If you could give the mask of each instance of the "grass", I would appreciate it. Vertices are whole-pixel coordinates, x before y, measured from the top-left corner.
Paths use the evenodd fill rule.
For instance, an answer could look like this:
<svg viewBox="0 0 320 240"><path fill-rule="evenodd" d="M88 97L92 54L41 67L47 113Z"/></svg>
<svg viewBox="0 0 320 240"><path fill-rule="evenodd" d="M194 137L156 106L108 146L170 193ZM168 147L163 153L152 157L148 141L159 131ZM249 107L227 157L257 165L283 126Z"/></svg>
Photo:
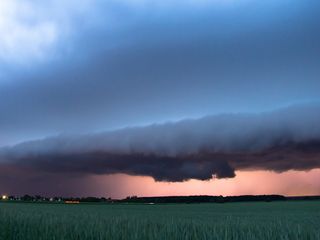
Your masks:
<svg viewBox="0 0 320 240"><path fill-rule="evenodd" d="M72 240L79 239L89 240L100 239L121 240L168 239L180 240L197 239L215 239L219 240L228 239L255 239L270 239L274 240L279 239L283 240L320 239L320 201L298 201L296 202L271 202L212 204L141 205L123 204L104 205L100 204L80 204L76 205L54 204L8 203L0 203L0 240Z"/></svg>

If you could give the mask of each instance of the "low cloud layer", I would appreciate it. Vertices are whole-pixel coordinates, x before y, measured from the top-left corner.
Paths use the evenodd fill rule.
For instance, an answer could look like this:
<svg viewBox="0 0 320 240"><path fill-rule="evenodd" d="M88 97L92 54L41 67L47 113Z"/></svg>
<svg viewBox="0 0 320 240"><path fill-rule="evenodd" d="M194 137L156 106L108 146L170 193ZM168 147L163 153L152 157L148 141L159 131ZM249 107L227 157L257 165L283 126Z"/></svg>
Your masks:
<svg viewBox="0 0 320 240"><path fill-rule="evenodd" d="M154 125L124 129L108 132L74 136L59 136L33 141L26 142L10 147L2 148L0 152L1 168L5 167L9 169L22 168L28 171L52 174L64 174L80 176L87 176L93 174L106 174L123 173L131 175L151 176L158 181L169 181L176 182L191 179L208 180L214 176L218 178L229 178L235 176L235 170L258 169L264 169L280 172L290 170L308 170L320 167L320 104L309 104L285 108L271 112L267 112L256 114L227 114Z"/></svg>

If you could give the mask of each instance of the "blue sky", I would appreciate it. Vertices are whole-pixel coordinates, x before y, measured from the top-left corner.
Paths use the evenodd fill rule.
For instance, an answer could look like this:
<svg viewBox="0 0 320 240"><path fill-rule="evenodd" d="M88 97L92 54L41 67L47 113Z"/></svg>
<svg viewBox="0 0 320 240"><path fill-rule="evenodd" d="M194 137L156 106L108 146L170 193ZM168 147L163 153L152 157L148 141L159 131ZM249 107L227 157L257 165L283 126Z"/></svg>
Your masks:
<svg viewBox="0 0 320 240"><path fill-rule="evenodd" d="M63 133L77 133L99 131L131 126L193 118L214 114L238 112L260 112L302 102L319 100L320 83L319 79L320 63L319 3L315 1L258 1L254 0L172 1L139 0L103 1L60 1L3 0L0 5L0 112L0 146Z"/></svg>

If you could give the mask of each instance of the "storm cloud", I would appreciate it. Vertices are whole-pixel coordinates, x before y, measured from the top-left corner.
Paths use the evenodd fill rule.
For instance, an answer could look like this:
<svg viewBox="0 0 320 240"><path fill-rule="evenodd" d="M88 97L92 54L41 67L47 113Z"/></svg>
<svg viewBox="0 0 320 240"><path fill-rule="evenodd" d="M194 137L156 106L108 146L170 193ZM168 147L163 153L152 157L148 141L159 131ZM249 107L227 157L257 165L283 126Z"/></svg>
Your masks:
<svg viewBox="0 0 320 240"><path fill-rule="evenodd" d="M125 173L131 175L151 176L158 181L183 181L191 179L207 180L213 177L222 178L228 178L236 176L234 170L263 169L280 172L290 170L308 170L320 167L320 107L318 103L288 107L270 112L266 112L254 114L229 114L209 116L198 119L193 119L141 127L135 127L100 133L72 136L59 136L38 140L26 142L10 147L2 148L0 154L2 164L24 167L41 172L54 173L64 173L80 175Z"/></svg>
<svg viewBox="0 0 320 240"><path fill-rule="evenodd" d="M57 33L56 40L45 59L40 62L29 60L27 65L0 64L0 146L61 133L83 133L188 118L197 118L207 115L234 112L256 112L270 110L295 102L318 99L320 86L318 79L320 58L319 45L320 40L318 14L319 2L315 1L302 2L297 0L293 1L230 1L204 1L201 5L194 1L171 1L160 5L160 1L149 1L155 4L147 4L148 1L131 1L92 1L91 7L81 7L90 11L76 10L74 1L65 7L62 1L53 1L58 4L48 8L60 13L50 19L57 30L63 29L67 26L72 30L70 34ZM19 40L19 49L24 40ZM65 15L69 17L67 21L63 21ZM41 10L47 6L43 2ZM66 11L71 8L77 12ZM40 18L47 18L47 13ZM15 50L16 55L22 51Z"/></svg>
<svg viewBox="0 0 320 240"><path fill-rule="evenodd" d="M31 0L2 0L0 7L0 188L21 193L36 192L40 189L58 193L69 193L86 185L90 190L89 178L120 173L137 176L149 176L157 181L172 182L182 182L190 179L233 178L237 171L262 169L280 172L291 170L307 170L319 167L319 144L320 40L319 1L281 0L260 1L250 0L161 1L157 0L85 0L80 4L76 1L50 0L42 2Z"/></svg>

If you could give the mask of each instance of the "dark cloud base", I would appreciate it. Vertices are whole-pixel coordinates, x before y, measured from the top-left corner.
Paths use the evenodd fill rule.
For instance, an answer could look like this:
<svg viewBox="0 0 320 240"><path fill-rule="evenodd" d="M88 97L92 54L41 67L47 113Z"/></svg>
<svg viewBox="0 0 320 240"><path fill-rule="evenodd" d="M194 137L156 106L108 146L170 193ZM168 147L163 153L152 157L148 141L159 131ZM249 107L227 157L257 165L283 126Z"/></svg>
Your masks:
<svg viewBox="0 0 320 240"><path fill-rule="evenodd" d="M11 147L3 148L0 152L1 165L0 169L10 166L8 173L14 175L14 170L23 168L26 173L30 172L54 175L73 176L81 176L122 173L131 175L150 176L157 181L179 182L191 179L206 180L213 178L234 178L236 170L261 169L279 172L290 170L308 170L320 167L320 107L317 103L292 107L266 113L256 114L232 114L220 116L212 116L199 119L135 128L129 128L116 131L96 134L76 136L61 136L27 142Z"/></svg>
<svg viewBox="0 0 320 240"><path fill-rule="evenodd" d="M213 176L217 178L230 178L235 177L235 170L253 170L262 169L283 172L289 170L308 170L320 167L320 141L315 142L293 143L277 146L258 152L247 153L243 152L235 153L201 153L175 157L140 154L136 153L132 154L112 154L105 152L96 152L77 154L52 154L43 156L30 156L21 158L10 164L11 169L18 168L31 169L37 172L44 172L52 174L72 174L76 175L99 174L109 174L122 173L132 175L149 176L153 177L156 181L165 181L176 182L185 181L190 179L207 180L211 179Z"/></svg>

